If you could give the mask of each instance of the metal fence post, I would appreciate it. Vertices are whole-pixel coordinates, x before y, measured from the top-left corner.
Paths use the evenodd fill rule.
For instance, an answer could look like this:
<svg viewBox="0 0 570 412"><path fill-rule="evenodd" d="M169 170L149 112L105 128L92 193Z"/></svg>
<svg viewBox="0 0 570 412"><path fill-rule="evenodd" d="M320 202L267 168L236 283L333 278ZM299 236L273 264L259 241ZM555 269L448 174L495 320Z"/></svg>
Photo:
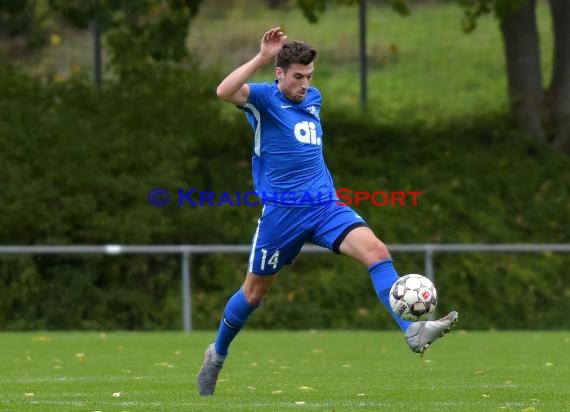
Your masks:
<svg viewBox="0 0 570 412"><path fill-rule="evenodd" d="M183 252L182 255L182 308L183 330L186 332L190 332L192 329L192 307L191 297L190 270L190 252Z"/></svg>
<svg viewBox="0 0 570 412"><path fill-rule="evenodd" d="M102 81L102 28L96 19L92 21L91 27L92 26L94 57L94 80L96 88L100 88Z"/></svg>
<svg viewBox="0 0 570 412"><path fill-rule="evenodd" d="M433 248L427 246L425 252L424 275L431 280L435 284L434 276L433 255ZM430 317L430 321L431 320L439 318L438 310L437 307Z"/></svg>
<svg viewBox="0 0 570 412"><path fill-rule="evenodd" d="M360 97L361 109L365 110L367 106L367 75L368 65L366 41L367 33L366 10L366 0L360 0L359 7L359 35L360 57Z"/></svg>
<svg viewBox="0 0 570 412"><path fill-rule="evenodd" d="M433 249L428 247L425 252L424 271L425 276L429 278L431 281L435 283L434 277L433 256Z"/></svg>

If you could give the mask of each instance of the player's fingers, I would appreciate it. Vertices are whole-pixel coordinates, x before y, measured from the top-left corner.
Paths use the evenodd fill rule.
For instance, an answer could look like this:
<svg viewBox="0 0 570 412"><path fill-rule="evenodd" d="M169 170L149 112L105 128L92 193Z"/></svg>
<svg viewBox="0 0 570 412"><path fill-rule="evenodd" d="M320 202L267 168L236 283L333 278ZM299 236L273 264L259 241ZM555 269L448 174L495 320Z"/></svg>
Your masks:
<svg viewBox="0 0 570 412"><path fill-rule="evenodd" d="M263 40L269 40L273 37L275 32L275 28L273 28L264 33Z"/></svg>
<svg viewBox="0 0 570 412"><path fill-rule="evenodd" d="M271 29L265 33L263 37L263 41L279 41L283 39L286 39L287 37L284 33L279 26L278 26Z"/></svg>

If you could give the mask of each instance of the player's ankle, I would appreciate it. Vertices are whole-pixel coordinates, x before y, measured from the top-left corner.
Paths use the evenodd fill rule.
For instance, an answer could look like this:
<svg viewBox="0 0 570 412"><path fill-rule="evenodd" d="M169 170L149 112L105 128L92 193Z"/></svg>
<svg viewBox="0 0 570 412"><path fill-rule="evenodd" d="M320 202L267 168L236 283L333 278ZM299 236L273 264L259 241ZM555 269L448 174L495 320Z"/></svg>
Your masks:
<svg viewBox="0 0 570 412"><path fill-rule="evenodd" d="M227 356L228 355L223 356L217 353L217 352L214 345L212 348L213 360L215 362L221 364L224 362Z"/></svg>

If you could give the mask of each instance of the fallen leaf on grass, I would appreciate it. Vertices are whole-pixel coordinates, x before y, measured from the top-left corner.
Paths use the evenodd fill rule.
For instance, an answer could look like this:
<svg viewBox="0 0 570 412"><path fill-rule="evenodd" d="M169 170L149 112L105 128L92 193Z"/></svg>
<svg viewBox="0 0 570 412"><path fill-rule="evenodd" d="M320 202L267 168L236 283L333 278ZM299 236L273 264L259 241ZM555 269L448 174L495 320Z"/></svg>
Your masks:
<svg viewBox="0 0 570 412"><path fill-rule="evenodd" d="M158 362L160 363L155 363L155 366L157 366L169 368L173 368L173 365L167 362Z"/></svg>
<svg viewBox="0 0 570 412"><path fill-rule="evenodd" d="M309 391L314 391L315 389L309 386L302 386L297 388L298 390Z"/></svg>

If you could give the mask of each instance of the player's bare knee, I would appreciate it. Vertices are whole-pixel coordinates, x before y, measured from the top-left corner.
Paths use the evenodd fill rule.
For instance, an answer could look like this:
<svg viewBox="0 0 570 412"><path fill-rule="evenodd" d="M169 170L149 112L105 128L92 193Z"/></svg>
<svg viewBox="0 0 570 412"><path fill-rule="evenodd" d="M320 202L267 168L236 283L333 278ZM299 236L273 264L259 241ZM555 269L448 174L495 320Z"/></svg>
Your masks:
<svg viewBox="0 0 570 412"><path fill-rule="evenodd" d="M246 293L246 298L249 304L253 306L259 306L262 302L265 297L266 293L253 292L249 294Z"/></svg>
<svg viewBox="0 0 570 412"><path fill-rule="evenodd" d="M266 295L269 289L269 285L264 283L254 282L250 282L246 281L243 286L243 291L246 298L249 304L253 306L258 306L262 302Z"/></svg>
<svg viewBox="0 0 570 412"><path fill-rule="evenodd" d="M382 260L390 258L390 254L387 247L383 242L378 239L374 239L376 240L370 244L369 248L368 253L374 261Z"/></svg>

